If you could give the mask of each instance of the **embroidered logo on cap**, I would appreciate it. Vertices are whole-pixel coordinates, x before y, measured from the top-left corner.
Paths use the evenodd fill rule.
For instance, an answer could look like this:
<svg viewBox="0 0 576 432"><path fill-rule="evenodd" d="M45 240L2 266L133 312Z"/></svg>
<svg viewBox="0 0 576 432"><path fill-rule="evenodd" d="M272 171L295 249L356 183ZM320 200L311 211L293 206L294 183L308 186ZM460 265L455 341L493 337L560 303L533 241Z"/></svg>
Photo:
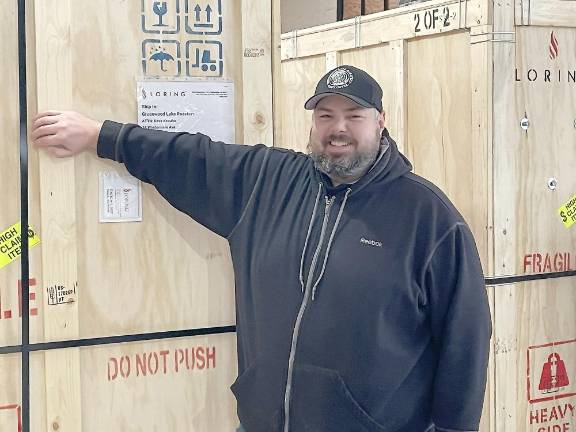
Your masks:
<svg viewBox="0 0 576 432"><path fill-rule="evenodd" d="M331 89L348 87L353 81L354 77L351 71L345 68L338 68L331 73L327 79L327 86Z"/></svg>

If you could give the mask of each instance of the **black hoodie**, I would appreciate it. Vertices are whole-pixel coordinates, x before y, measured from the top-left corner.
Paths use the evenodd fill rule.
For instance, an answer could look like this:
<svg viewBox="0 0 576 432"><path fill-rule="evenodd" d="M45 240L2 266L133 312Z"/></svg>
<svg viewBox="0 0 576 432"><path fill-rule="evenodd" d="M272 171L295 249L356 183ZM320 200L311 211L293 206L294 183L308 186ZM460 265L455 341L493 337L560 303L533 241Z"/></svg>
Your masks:
<svg viewBox="0 0 576 432"><path fill-rule="evenodd" d="M310 156L287 150L257 146L230 145L212 141L204 135L153 131L106 121L100 133L97 154L123 163L135 177L154 185L171 204L229 241L235 272L239 377L231 388L237 399L239 419L248 432L381 432L474 431L478 428L484 394L491 328L489 310L481 266L471 232L456 209L438 188L415 174L385 130L383 137L384 150L375 166L355 184L332 187L330 181L316 170Z"/></svg>

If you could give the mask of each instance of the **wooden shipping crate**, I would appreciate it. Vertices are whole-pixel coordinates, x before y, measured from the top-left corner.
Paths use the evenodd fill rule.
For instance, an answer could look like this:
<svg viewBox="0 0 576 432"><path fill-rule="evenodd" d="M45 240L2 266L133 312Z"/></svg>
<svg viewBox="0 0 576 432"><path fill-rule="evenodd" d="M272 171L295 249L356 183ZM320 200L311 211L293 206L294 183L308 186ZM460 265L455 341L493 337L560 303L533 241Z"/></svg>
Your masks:
<svg viewBox="0 0 576 432"><path fill-rule="evenodd" d="M40 238L40 244L30 249L30 347L30 389L21 389L20 260L0 268L0 431L16 431L22 415L22 391L30 393L31 431L167 430L178 431L234 430L237 425L235 402L229 387L237 375L234 304L234 282L228 243L170 206L151 186L142 184L142 222L99 223L99 173L106 172L127 173L121 165L86 153L72 159L56 159L29 147L29 225ZM109 119L136 123L138 116L137 82L175 81L232 82L234 88L235 142L274 144L272 99L275 83L272 79L272 57L279 55L279 15L278 0L168 0L164 2L96 0L27 0L28 99L29 123L37 112L52 109L73 109L100 120ZM0 189L5 199L0 209L0 233L20 220L20 195L17 1L5 1L0 9L1 32L7 51L0 73L5 90L0 101L0 160L3 174ZM210 46L213 63L206 63L205 71L194 60L195 46ZM150 49L169 54L164 61L153 61Z"/></svg>
<svg viewBox="0 0 576 432"><path fill-rule="evenodd" d="M427 178L444 190L467 220L475 236L487 280L494 327L488 384L481 430L501 432L552 432L576 429L576 395L572 384L576 378L576 320L575 311L576 228L565 226L558 210L576 194L576 145L576 2L553 0L537 0L494 3L486 0L427 2L337 23L282 34L281 146L306 152L311 116L302 106L323 74L337 65L351 64L365 69L379 81L384 91L383 102L388 129L402 151L414 164L415 172ZM570 384L538 388L540 377L532 376L529 388L527 377L527 355L531 374L542 374L544 352L561 356ZM553 273L564 278L553 280L541 280Z"/></svg>

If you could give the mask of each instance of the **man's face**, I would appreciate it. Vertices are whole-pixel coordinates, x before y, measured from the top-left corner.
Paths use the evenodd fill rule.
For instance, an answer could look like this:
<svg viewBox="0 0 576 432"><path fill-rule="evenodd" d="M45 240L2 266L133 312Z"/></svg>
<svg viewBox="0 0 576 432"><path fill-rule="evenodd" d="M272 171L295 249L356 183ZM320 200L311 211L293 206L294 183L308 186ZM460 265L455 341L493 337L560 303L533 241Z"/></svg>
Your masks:
<svg viewBox="0 0 576 432"><path fill-rule="evenodd" d="M320 100L314 110L308 148L317 168L329 176L335 185L356 181L369 170L378 155L381 135L384 125L384 115L373 108L364 108L346 97L338 95L331 95Z"/></svg>

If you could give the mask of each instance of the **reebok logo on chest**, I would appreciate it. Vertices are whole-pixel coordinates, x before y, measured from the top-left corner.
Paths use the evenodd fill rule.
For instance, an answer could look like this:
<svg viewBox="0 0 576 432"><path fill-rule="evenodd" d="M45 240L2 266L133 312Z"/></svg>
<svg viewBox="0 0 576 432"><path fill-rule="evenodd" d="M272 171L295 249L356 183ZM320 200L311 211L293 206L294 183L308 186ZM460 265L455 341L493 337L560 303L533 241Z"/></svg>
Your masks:
<svg viewBox="0 0 576 432"><path fill-rule="evenodd" d="M361 243L365 245L377 247L383 247L382 242L377 241L373 240L365 239L363 236L360 240Z"/></svg>

